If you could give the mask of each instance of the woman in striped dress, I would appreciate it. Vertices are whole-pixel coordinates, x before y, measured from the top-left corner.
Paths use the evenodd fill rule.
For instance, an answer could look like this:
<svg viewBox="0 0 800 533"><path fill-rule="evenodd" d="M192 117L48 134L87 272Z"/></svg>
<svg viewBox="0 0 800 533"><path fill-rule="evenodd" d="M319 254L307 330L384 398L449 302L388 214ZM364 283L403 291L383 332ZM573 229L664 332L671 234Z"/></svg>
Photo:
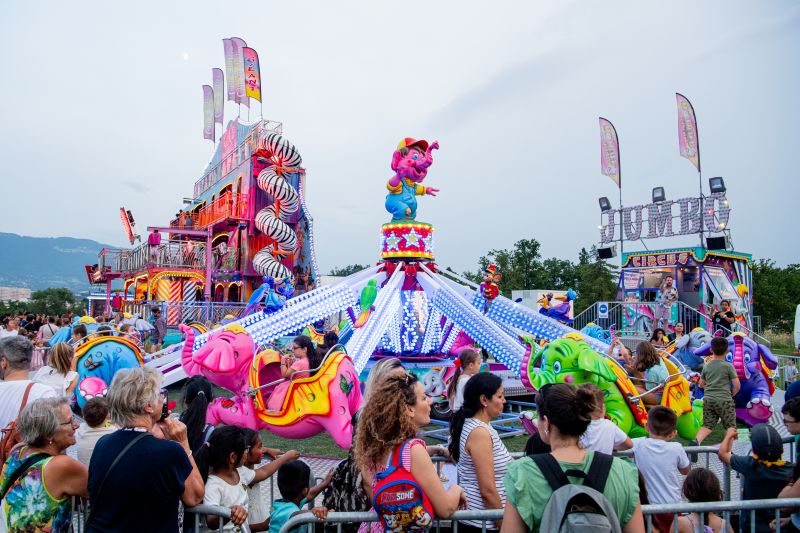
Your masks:
<svg viewBox="0 0 800 533"><path fill-rule="evenodd" d="M462 407L451 418L449 451L452 457L458 464L459 485L463 487L469 509L501 509L505 504L506 500L503 482L511 456L494 428L490 425L490 421L502 413L505 403L504 393L501 377L488 373L478 373L467 382L464 392L464 401ZM482 521L461 521L458 530L464 532L481 531ZM500 530L501 520L486 525L488 530Z"/></svg>

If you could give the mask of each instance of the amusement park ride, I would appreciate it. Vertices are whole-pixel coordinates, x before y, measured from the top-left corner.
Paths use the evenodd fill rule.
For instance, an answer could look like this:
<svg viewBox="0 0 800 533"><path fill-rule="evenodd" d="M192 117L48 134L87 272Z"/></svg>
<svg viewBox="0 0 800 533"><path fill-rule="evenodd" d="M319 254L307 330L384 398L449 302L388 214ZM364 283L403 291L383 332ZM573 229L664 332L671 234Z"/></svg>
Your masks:
<svg viewBox="0 0 800 533"><path fill-rule="evenodd" d="M148 242L130 250L102 250L97 265L87 269L93 282L109 284L115 279L123 280L122 311L147 317L152 306L163 307L168 326L180 329L183 339L157 354L133 353L120 367L145 363L163 371L167 385L197 373L233 393L233 398L217 398L209 408L209 421L235 424L300 439L326 430L338 445L349 448L352 436L351 415L360 407L362 382L372 360L396 355L422 376L427 392L442 401L453 357L466 345L477 345L492 358L491 369L504 372L507 392L529 393L549 382L597 382L613 401L608 415L631 435L643 432L647 411L631 378L609 353L610 332L576 332L564 306L576 296L546 296L540 313L503 296L497 284L501 273L489 267L480 286L436 266L433 225L417 219L417 196L435 195L439 190L423 184L439 143L404 137L392 154L385 206L392 218L381 226L378 264L327 285L321 285L313 248L313 222L305 203L306 174L299 151L284 137L280 123L263 120L248 124L236 119L229 123L206 170L194 186L194 196L167 226L148 226ZM711 310L718 299L736 296L744 327L751 328L751 294L740 289L750 285L749 255L700 249L624 254L620 284L621 304L636 296L644 301L657 280L669 273L701 317ZM306 330L317 336L316 326L325 321L339 324L339 344L331 347L320 366L287 379L280 374L281 348L287 337ZM670 373L661 401L681 415L680 434L691 439L698 429L700 404L692 402L689 368L665 352L663 357ZM743 378L768 377L774 359L765 346L741 340L730 341ZM769 381L737 405L753 421L769 416ZM80 389L85 397L102 393L111 376L88 373L83 378L100 377ZM614 230L601 229L604 243L613 241ZM594 329L609 329L600 316ZM105 356L95 351L95 362Z"/></svg>

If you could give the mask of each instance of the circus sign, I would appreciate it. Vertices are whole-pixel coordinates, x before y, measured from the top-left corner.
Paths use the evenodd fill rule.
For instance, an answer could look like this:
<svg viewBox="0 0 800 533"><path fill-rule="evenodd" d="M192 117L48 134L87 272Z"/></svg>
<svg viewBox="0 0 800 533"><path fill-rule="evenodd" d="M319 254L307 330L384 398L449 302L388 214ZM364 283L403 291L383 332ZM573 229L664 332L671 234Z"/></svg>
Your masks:
<svg viewBox="0 0 800 533"><path fill-rule="evenodd" d="M600 227L601 243L608 244L620 239L630 241L699 233L703 231L711 233L724 231L727 227L730 213L730 206L724 193L715 193L703 198L686 198L609 210L602 213L604 220ZM618 235L617 228L621 218L621 227Z"/></svg>

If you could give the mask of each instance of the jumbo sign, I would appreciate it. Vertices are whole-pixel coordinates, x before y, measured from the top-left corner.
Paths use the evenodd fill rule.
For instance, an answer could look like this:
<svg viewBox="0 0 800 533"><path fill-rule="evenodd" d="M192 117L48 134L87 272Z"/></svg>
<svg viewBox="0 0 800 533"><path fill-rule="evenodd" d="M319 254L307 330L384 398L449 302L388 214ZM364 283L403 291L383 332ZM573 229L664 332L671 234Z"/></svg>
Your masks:
<svg viewBox="0 0 800 533"><path fill-rule="evenodd" d="M608 244L620 238L615 236L620 211L622 221L621 238L630 241L636 241L644 238L648 239L700 233L703 226L708 233L720 232L727 228L730 211L729 204L724 193L715 193L702 199L702 214L701 212L701 198L686 198L609 210L603 213L605 220L600 230L602 244ZM673 227L676 220L679 226ZM674 212L677 205L677 214Z"/></svg>

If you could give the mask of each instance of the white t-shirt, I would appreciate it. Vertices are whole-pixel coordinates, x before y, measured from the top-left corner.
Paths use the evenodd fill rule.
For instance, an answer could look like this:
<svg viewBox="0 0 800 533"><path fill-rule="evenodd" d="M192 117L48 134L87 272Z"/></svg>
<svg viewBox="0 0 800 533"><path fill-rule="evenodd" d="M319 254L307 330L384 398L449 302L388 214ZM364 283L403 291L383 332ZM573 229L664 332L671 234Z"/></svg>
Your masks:
<svg viewBox="0 0 800 533"><path fill-rule="evenodd" d="M79 427L75 433L77 453L77 459L82 463L88 467L94 449L98 440L102 437L118 430L118 426L111 424L104 424L97 428L93 428L84 422Z"/></svg>
<svg viewBox="0 0 800 533"><path fill-rule="evenodd" d="M247 487L255 476L255 471L243 466L237 469L240 479L239 485L232 485L213 474L209 475L208 479L205 486L205 492L203 503L209 505L217 505L229 508L235 505L243 506L247 511L249 507L249 501ZM226 522L223 531L234 531L235 527L232 522Z"/></svg>
<svg viewBox="0 0 800 533"><path fill-rule="evenodd" d="M464 398L464 390L467 383L471 376L462 374L459 378L456 386L455 397L453 400L452 409L453 413L459 410L463 404Z"/></svg>
<svg viewBox="0 0 800 533"><path fill-rule="evenodd" d="M32 380L15 380L13 381L4 381L0 382L0 428L5 428L11 421L16 419L18 416L27 384L32 383ZM40 398L51 397L57 396L52 388L46 385L34 383L30 390L27 402L28 404Z"/></svg>
<svg viewBox="0 0 800 533"><path fill-rule="evenodd" d="M248 523L252 525L264 522L270 515L270 510L267 504L267 497L263 490L263 481L258 483L257 483L248 489L249 504L248 515ZM247 468L247 470L255 471L251 469Z"/></svg>
<svg viewBox="0 0 800 533"><path fill-rule="evenodd" d="M45 364L32 376L32 380L38 383L49 386L54 390L57 395L62 396L66 395L66 390L74 379L78 377L78 373L74 371L68 371L66 375L61 374L55 369Z"/></svg>
<svg viewBox="0 0 800 533"><path fill-rule="evenodd" d="M612 454L615 447L625 442L627 436L618 426L608 419L593 419L585 432L580 439L580 445L584 448L608 454Z"/></svg>
<svg viewBox="0 0 800 533"><path fill-rule="evenodd" d="M682 501L680 485L678 479L678 468L684 468L691 466L688 457L681 444L647 437L633 439L633 448L636 465L644 478L649 498L650 504L661 504L678 503Z"/></svg>
<svg viewBox="0 0 800 533"><path fill-rule="evenodd" d="M10 331L4 328L3 328L1 329L0 330L0 338L2 338L19 335L18 334L18 330L12 330Z"/></svg>

